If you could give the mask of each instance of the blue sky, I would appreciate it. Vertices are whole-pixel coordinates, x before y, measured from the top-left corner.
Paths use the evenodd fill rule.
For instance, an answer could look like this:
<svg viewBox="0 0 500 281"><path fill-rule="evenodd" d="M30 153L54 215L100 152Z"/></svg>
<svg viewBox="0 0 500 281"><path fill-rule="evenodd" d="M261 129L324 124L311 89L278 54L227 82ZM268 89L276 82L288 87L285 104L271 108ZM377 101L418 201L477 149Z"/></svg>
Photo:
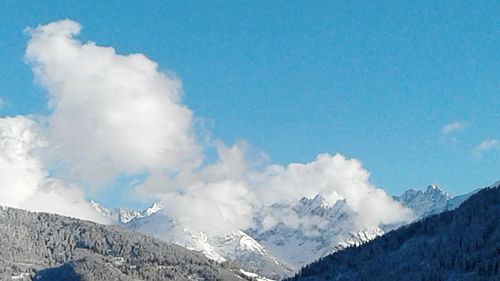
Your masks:
<svg viewBox="0 0 500 281"><path fill-rule="evenodd" d="M198 118L202 118L213 135L229 144L241 139L247 140L254 148L266 152L274 163L309 162L320 152L339 153L361 160L371 175L371 182L396 195L408 188L422 188L431 183L439 184L454 194L459 194L500 180L500 78L500 2L494 1L317 1L307 4L301 1L263 1L259 3L239 1L177 1L173 4L162 1L141 1L124 5L122 1L3 1L0 5L0 115L39 114L47 111L45 91L35 83L31 69L23 60L28 37L22 30L67 17L82 24L81 41L92 40L103 46L112 46L121 54L141 52L160 64L161 69L175 73L183 82L184 102Z"/></svg>

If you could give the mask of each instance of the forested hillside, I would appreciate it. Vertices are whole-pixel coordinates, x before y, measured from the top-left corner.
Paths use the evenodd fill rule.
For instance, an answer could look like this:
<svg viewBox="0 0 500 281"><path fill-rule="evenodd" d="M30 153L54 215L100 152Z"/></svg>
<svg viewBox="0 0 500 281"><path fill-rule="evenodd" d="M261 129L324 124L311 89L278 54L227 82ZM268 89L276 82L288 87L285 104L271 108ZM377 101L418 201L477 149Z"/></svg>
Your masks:
<svg viewBox="0 0 500 281"><path fill-rule="evenodd" d="M112 226L106 226L93 223L46 213L34 213L17 209L0 207L0 280L44 280L48 281L67 280L204 280L215 280L226 281L242 279L226 267L209 260L201 254L193 252L179 246L166 243L150 237Z"/></svg>
<svg viewBox="0 0 500 281"><path fill-rule="evenodd" d="M328 256L303 268L291 281L334 280L338 281L357 280L368 280L372 281L381 280L441 281L464 280L500 280L500 187L495 187L485 189L472 196L457 209L439 214L403 227L358 247L352 247Z"/></svg>

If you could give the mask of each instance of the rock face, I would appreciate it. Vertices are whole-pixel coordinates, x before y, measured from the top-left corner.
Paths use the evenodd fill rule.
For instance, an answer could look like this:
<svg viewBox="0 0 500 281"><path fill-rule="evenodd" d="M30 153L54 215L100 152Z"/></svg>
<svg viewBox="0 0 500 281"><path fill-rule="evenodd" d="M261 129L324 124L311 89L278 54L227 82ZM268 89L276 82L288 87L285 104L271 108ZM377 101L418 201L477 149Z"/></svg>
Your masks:
<svg viewBox="0 0 500 281"><path fill-rule="evenodd" d="M0 207L0 280L159 280L241 280L236 270L208 259L201 254L193 252L177 245L169 244L159 240L113 226L106 226L51 214L30 212L12 208Z"/></svg>
<svg viewBox="0 0 500 281"><path fill-rule="evenodd" d="M288 279L295 281L308 281L331 280L343 281L354 280L368 280L372 281L385 280L500 280L500 187L496 186L482 190L474 194L456 209L425 218L407 226L400 228L359 247L352 247L323 258L319 261L305 267L294 278Z"/></svg>

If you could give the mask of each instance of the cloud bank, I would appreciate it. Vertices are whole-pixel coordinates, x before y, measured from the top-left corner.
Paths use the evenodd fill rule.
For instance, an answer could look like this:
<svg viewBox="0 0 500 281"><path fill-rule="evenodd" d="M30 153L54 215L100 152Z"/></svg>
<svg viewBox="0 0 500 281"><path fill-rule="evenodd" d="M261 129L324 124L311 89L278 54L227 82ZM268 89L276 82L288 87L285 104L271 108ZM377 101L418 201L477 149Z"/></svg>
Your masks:
<svg viewBox="0 0 500 281"><path fill-rule="evenodd" d="M374 225L395 223L408 216L408 211L394 201L384 192L369 184L369 174L357 159L348 159L342 155L320 154L310 163L293 163L285 166L269 164L257 169L247 145L243 140L229 147L217 139L210 144L217 148L217 159L213 164L204 163L203 146L197 141L193 127L193 113L182 101L181 83L176 77L159 71L156 63L141 54L119 55L113 48L99 46L92 42L81 43L76 37L82 28L79 24L70 20L63 20L27 30L31 37L26 50L26 60L32 67L36 78L48 93L50 113L46 116L39 116L36 121L28 117L2 118L1 143L0 204L12 205L30 209L52 211L92 220L92 214L85 205L85 189L92 187L104 187L121 175L147 174L145 181L135 187L136 194L164 200L166 213L183 226L196 230L223 233L252 226L254 216L259 209L274 203L293 203L304 197L312 197L320 193L332 203L339 199L346 199L350 207L367 223ZM282 221L288 223L287 217L273 218L273 224ZM50 207L42 202L51 202Z"/></svg>

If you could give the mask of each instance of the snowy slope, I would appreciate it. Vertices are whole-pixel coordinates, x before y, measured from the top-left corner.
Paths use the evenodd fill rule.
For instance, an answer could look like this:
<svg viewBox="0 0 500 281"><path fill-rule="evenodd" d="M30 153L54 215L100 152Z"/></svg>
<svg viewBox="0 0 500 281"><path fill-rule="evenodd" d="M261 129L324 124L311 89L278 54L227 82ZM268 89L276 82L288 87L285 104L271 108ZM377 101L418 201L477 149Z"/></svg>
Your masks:
<svg viewBox="0 0 500 281"><path fill-rule="evenodd" d="M156 237L168 242L172 242L185 247L191 250L199 251L209 258L221 262L230 261L234 263L239 267L247 272L257 273L263 276L278 280L294 273L293 269L272 256L262 245L243 231L237 231L221 236L217 236L211 237L205 233L183 228L171 220L164 213L160 212L147 217L137 218L126 224L125 226L136 231Z"/></svg>
<svg viewBox="0 0 500 281"><path fill-rule="evenodd" d="M95 209L112 221L132 230L158 238L164 241L170 242L202 253L207 257L218 262L224 262L229 261L234 263L246 272L252 274L256 274L265 280L266 277L278 280L293 274L294 270L290 267L271 255L262 245L243 231L237 231L221 236L210 237L206 233L194 231L183 227L179 225L170 218L164 212L160 212L163 203L159 202L154 203L151 207L143 211L132 211L128 212L120 209L110 210L97 203L91 202Z"/></svg>

